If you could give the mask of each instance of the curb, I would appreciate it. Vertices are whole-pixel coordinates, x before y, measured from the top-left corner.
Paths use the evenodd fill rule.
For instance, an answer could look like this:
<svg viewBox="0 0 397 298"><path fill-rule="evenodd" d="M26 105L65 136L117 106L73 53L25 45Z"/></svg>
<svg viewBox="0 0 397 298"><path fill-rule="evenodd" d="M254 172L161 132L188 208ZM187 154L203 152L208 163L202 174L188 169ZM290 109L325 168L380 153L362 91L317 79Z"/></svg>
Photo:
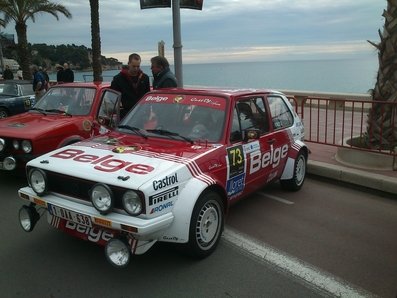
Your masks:
<svg viewBox="0 0 397 298"><path fill-rule="evenodd" d="M334 165L322 162L308 160L307 170L308 174L311 174L328 178L369 188L393 194L397 194L397 178L391 177L365 171L337 165Z"/></svg>

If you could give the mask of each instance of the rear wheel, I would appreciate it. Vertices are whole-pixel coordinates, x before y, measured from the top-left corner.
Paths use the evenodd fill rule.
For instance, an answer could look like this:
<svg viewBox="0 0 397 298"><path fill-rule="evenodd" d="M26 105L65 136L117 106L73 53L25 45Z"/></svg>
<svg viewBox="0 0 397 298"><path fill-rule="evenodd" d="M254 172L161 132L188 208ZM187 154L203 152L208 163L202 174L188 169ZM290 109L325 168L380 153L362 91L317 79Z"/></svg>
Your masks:
<svg viewBox="0 0 397 298"><path fill-rule="evenodd" d="M211 254L215 249L220 239L224 223L224 206L221 197L215 193L211 192L202 195L197 201L192 214L189 233L188 251L191 256L199 258L204 258Z"/></svg>
<svg viewBox="0 0 397 298"><path fill-rule="evenodd" d="M304 152L300 151L295 161L293 177L291 179L285 180L280 180L281 186L285 189L292 191L296 191L300 189L302 186L304 182L306 174L307 161L306 156Z"/></svg>
<svg viewBox="0 0 397 298"><path fill-rule="evenodd" d="M5 118L9 116L9 115L8 111L4 108L0 107L0 118Z"/></svg>

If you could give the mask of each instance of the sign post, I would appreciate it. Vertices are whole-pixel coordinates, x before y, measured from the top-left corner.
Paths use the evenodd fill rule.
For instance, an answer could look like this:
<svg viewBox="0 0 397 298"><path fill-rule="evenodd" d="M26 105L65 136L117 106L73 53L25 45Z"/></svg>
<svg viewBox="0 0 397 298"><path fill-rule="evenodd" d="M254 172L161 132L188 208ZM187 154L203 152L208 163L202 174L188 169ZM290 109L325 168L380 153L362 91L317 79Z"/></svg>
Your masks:
<svg viewBox="0 0 397 298"><path fill-rule="evenodd" d="M183 87L183 81L182 58L182 52L181 29L180 12L180 8L196 9L201 10L202 8L203 0L172 0L172 6L173 28L173 36L174 42L173 46L174 50L174 60L175 74L178 83L178 87ZM141 9L153 8L164 7L171 7L171 0L140 0Z"/></svg>

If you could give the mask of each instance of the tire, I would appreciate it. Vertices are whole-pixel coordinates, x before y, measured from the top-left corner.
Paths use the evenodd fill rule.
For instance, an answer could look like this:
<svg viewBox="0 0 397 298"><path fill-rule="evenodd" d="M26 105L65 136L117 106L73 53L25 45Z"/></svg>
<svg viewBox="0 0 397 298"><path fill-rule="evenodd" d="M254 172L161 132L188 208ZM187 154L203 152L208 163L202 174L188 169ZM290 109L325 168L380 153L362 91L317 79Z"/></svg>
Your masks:
<svg viewBox="0 0 397 298"><path fill-rule="evenodd" d="M280 180L281 186L285 189L291 191L298 191L302 186L304 182L306 174L307 162L306 156L304 152L300 151L295 161L293 177L291 179L285 180Z"/></svg>
<svg viewBox="0 0 397 298"><path fill-rule="evenodd" d="M0 107L0 119L3 118L5 118L9 116L9 114L7 110L7 109Z"/></svg>
<svg viewBox="0 0 397 298"><path fill-rule="evenodd" d="M213 192L202 194L196 203L192 213L189 232L189 242L187 243L188 253L191 256L200 259L207 257L214 251L219 243L224 224L224 206L220 196Z"/></svg>

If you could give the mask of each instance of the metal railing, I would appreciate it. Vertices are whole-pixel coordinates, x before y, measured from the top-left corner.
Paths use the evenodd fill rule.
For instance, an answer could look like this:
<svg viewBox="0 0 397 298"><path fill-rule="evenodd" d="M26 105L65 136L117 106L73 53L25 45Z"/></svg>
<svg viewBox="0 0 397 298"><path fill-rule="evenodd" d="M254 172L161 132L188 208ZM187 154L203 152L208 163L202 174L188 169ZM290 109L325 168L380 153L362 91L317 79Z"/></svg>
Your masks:
<svg viewBox="0 0 397 298"><path fill-rule="evenodd" d="M397 102L376 101L372 101L369 95L355 95L331 93L296 93L293 91L283 91L291 100L292 103L303 120L305 127L305 141L334 146L352 148L356 150L370 151L388 155L397 156L397 148L389 144L396 144L397 138ZM376 116L380 119L379 124L369 127L368 123L370 120L369 115L376 110ZM368 141L376 138L383 146L377 145L377 143Z"/></svg>

